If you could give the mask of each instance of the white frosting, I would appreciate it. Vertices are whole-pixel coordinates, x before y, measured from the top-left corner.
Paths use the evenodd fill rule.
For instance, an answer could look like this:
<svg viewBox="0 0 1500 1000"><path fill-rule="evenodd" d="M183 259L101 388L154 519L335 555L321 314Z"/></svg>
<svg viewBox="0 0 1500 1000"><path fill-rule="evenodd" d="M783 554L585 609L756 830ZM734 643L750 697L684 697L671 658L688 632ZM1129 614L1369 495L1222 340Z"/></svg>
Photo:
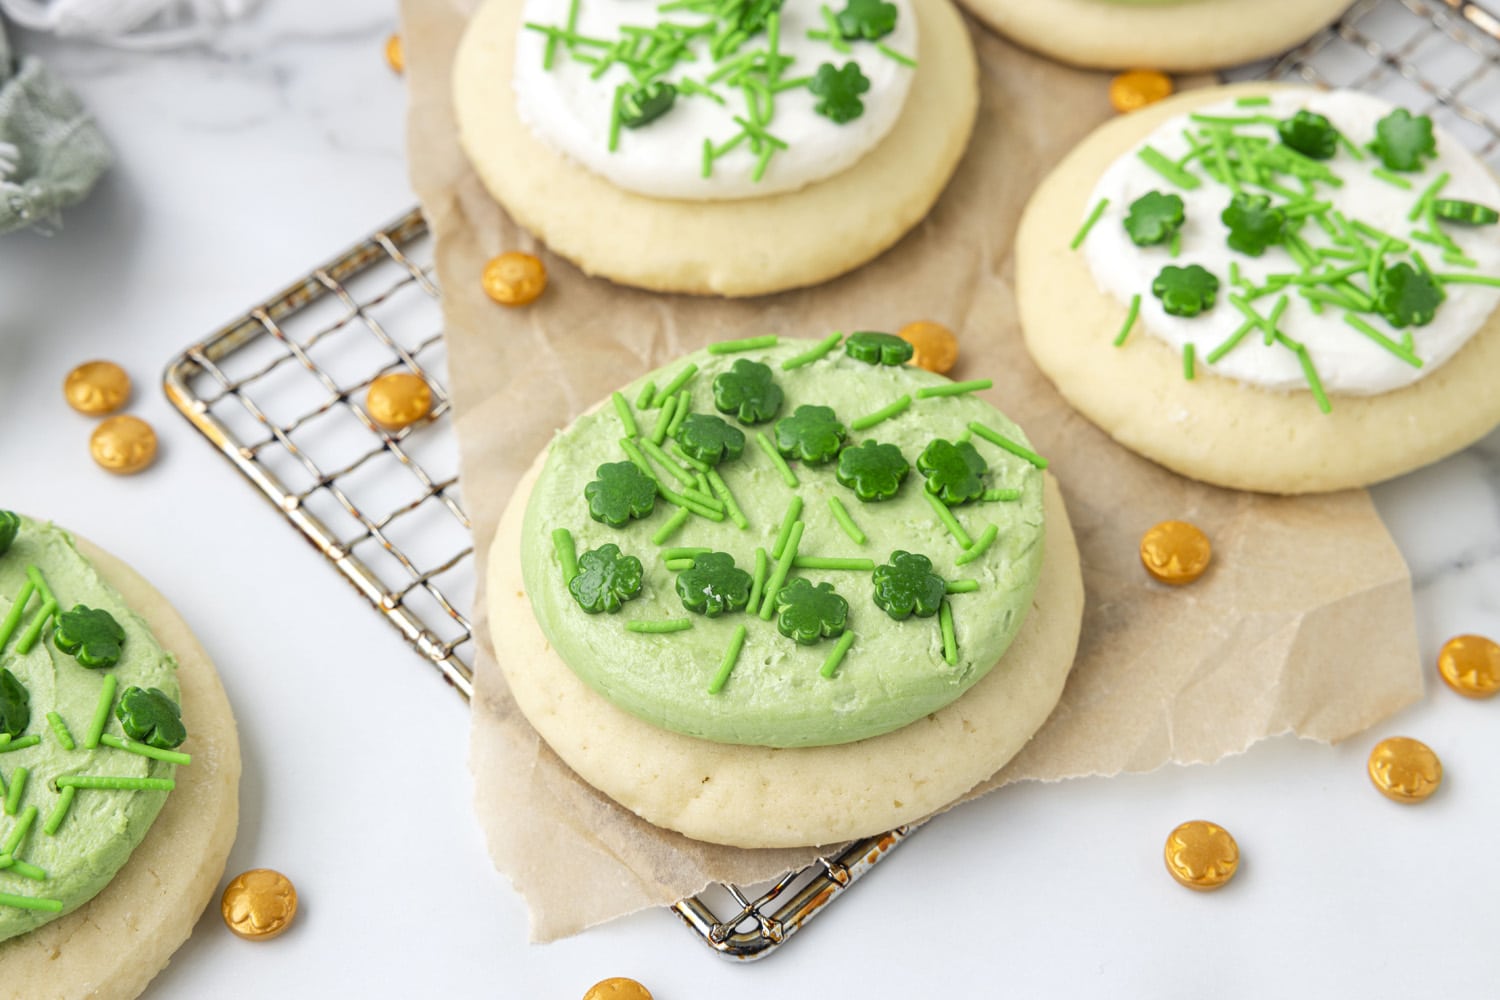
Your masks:
<svg viewBox="0 0 1500 1000"><path fill-rule="evenodd" d="M1090 209L1103 197L1110 204L1084 243L1087 260L1100 287L1127 303L1137 294L1141 295L1140 327L1178 349L1193 342L1200 369L1273 390L1308 387L1296 354L1280 344L1270 346L1254 331L1212 366L1202 359L1240 327L1245 317L1228 302L1230 263L1237 263L1242 277L1259 286L1272 273L1295 273L1300 269L1281 246L1272 246L1259 258L1230 250L1220 217L1233 192L1208 177L1197 190L1179 189L1139 159L1134 148L1102 175L1088 202ZM1447 297L1430 324L1407 328L1423 368L1412 367L1346 324L1343 307L1327 306L1320 317L1293 288L1278 327L1287 337L1305 344L1326 390L1353 395L1382 393L1413 383L1452 357L1500 305L1500 288L1454 284L1445 287ZM1370 174L1381 162L1370 153L1357 162L1345 149L1327 163L1344 182L1341 189L1319 184L1316 195L1352 220L1358 219L1408 242L1414 225L1406 217L1422 191L1444 171L1452 175L1438 197L1469 200L1500 209L1500 184L1451 134L1436 129L1438 155L1421 173L1402 174L1413 186L1405 191ZM1233 100L1200 108L1196 113L1240 117L1263 114L1285 119L1303 108L1325 115L1342 133L1361 146L1374 137L1376 123L1393 109L1388 102L1356 92L1295 91L1275 92L1270 106L1238 107ZM1179 257L1173 259L1168 246L1136 247L1122 225L1131 203L1152 189L1182 197L1186 212ZM1203 265L1221 281L1216 306L1193 319L1168 315L1149 289L1163 265ZM1470 227L1442 223L1442 229L1479 265L1473 269L1442 263L1442 249L1412 241L1436 273L1500 274L1500 226ZM1186 115L1166 121L1144 141L1175 161L1190 151L1182 132L1195 126ZM1300 234L1313 248L1333 245L1321 228L1310 222ZM1399 344L1403 336L1377 314L1360 317ZM1278 296L1269 294L1253 302L1257 312L1267 316ZM1241 131L1276 138L1273 126L1255 126ZM1387 266L1407 256L1387 256Z"/></svg>
<svg viewBox="0 0 1500 1000"><path fill-rule="evenodd" d="M621 129L616 151L608 149L615 86L634 81L624 66L614 65L598 80L590 79L594 68L570 57L559 43L551 71L543 68L546 34L523 28L518 34L514 87L520 117L542 141L621 188L654 197L693 200L723 200L758 197L797 189L845 170L878 145L897 123L914 72L865 41L850 41L851 53L836 52L827 42L809 39L806 32L824 28L817 0L788 0L780 13L779 52L795 59L782 73L783 80L813 75L822 63L857 62L871 88L862 96L864 111L858 118L841 125L813 111L818 99L804 87L778 93L768 132L789 146L773 155L760 181L752 179L758 158L744 142L716 160L709 178L701 176L704 139L720 145L742 131L733 119L747 113L744 93L721 84L715 88L727 103L680 92L670 113L638 129ZM653 26L660 16L653 0L580 0L576 31L586 36L615 40L622 24ZM916 58L918 33L910 0L891 0L898 9L896 27L880 43L909 58ZM521 13L523 23L566 26L570 0L527 0ZM714 67L706 39L695 47L696 61L681 62L662 78L675 84L685 76L702 83ZM665 16L678 23L698 24L699 16L681 10ZM741 53L766 45L764 33L747 41Z"/></svg>

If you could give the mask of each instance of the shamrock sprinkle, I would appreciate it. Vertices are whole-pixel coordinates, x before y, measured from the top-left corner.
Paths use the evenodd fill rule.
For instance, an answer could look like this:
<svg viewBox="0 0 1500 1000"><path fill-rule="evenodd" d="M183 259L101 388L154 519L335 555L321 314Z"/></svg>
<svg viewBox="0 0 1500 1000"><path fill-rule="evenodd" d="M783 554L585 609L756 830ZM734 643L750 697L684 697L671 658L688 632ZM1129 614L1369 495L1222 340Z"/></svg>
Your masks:
<svg viewBox="0 0 1500 1000"><path fill-rule="evenodd" d="M0 667L0 731L14 738L20 736L29 725L30 719L29 692L22 682L7 669Z"/></svg>
<svg viewBox="0 0 1500 1000"><path fill-rule="evenodd" d="M1284 210L1272 206L1269 195L1235 194L1220 218L1230 231L1226 241L1230 248L1245 254L1258 257L1271 245L1281 242L1286 221Z"/></svg>
<svg viewBox="0 0 1500 1000"><path fill-rule="evenodd" d="M839 454L835 478L842 485L852 490L861 501L870 502L889 500L895 496L910 467L898 446L866 440L859 445L844 448Z"/></svg>
<svg viewBox="0 0 1500 1000"><path fill-rule="evenodd" d="M751 574L736 567L732 555L719 552L710 552L695 556L691 567L679 574L676 580L676 590L684 605L688 610L711 617L717 617L727 611L741 611L748 605L753 582Z"/></svg>
<svg viewBox="0 0 1500 1000"><path fill-rule="evenodd" d="M784 399L784 391L773 379L771 368L764 364L743 358L735 361L731 369L716 376L712 384L715 407L721 412L735 415L741 423L756 424L771 420L779 410Z"/></svg>
<svg viewBox="0 0 1500 1000"><path fill-rule="evenodd" d="M125 630L108 611L92 609L80 604L71 610L57 615L53 640L58 649L65 653L75 655L81 665L92 668L110 668L118 662L126 636Z"/></svg>
<svg viewBox="0 0 1500 1000"><path fill-rule="evenodd" d="M774 427L776 446L780 454L788 458L795 458L814 465L827 463L836 457L847 432L830 407L818 405L802 405L790 416L779 420Z"/></svg>
<svg viewBox="0 0 1500 1000"><path fill-rule="evenodd" d="M1393 327L1422 326L1431 322L1438 307L1445 299L1443 289L1426 273L1415 269L1409 264L1401 262L1381 272L1375 291L1375 308Z"/></svg>
<svg viewBox="0 0 1500 1000"><path fill-rule="evenodd" d="M802 577L777 591L775 602L778 630L785 636L803 645L814 644L824 637L836 638L846 630L848 602L834 591L832 584L825 582L815 585Z"/></svg>
<svg viewBox="0 0 1500 1000"><path fill-rule="evenodd" d="M904 364L912 358L914 353L914 345L902 338L891 334L871 331L862 331L851 334L845 344L846 353L852 358L874 365L900 366Z"/></svg>
<svg viewBox="0 0 1500 1000"><path fill-rule="evenodd" d="M712 465L716 465L723 461L738 458L743 452L745 441L744 433L717 416L706 414L690 414L678 428L675 437L679 447L692 459Z"/></svg>
<svg viewBox="0 0 1500 1000"><path fill-rule="evenodd" d="M1375 140L1367 147L1380 158L1387 169L1402 172L1415 172L1422 169L1424 158L1437 156L1432 120L1427 115L1413 116L1405 108L1397 108L1377 123Z"/></svg>
<svg viewBox="0 0 1500 1000"><path fill-rule="evenodd" d="M1293 150L1317 161L1329 159L1336 154L1339 143L1339 134L1326 116L1305 110L1300 110L1291 117L1280 122L1276 128L1282 143Z"/></svg>
<svg viewBox="0 0 1500 1000"><path fill-rule="evenodd" d="M1179 231L1185 220L1185 210L1183 200L1177 195L1151 191L1132 202L1122 223L1133 243L1139 246L1159 245L1168 241Z"/></svg>
<svg viewBox="0 0 1500 1000"><path fill-rule="evenodd" d="M1161 301L1164 309L1168 314L1185 317L1196 316L1214 306L1220 282L1214 275L1199 265L1194 264L1183 268L1170 265L1164 267L1153 282L1152 291Z"/></svg>
<svg viewBox="0 0 1500 1000"><path fill-rule="evenodd" d="M648 124L663 116L673 107L677 93L676 88L669 82L654 80L622 95L620 107L620 124L627 128L638 128Z"/></svg>
<svg viewBox="0 0 1500 1000"><path fill-rule="evenodd" d="M880 0L848 0L847 6L837 14L836 20L841 36L845 39L875 41L891 33L895 28L898 16L896 5Z"/></svg>
<svg viewBox="0 0 1500 1000"><path fill-rule="evenodd" d="M592 518L613 527L622 527L632 518L646 518L654 509L657 492L657 484L631 462L601 464L596 471L596 479L585 486L584 492Z"/></svg>
<svg viewBox="0 0 1500 1000"><path fill-rule="evenodd" d="M970 442L955 444L944 439L934 439L917 459L917 468L926 478L926 490L951 507L978 498L984 494L983 476L988 470L987 463Z"/></svg>
<svg viewBox="0 0 1500 1000"><path fill-rule="evenodd" d="M579 572L568 583L568 590L584 611L591 614L618 612L625 602L637 596L641 589L643 574L642 563L636 557L622 554L617 545L608 543L599 548L584 552L578 559Z"/></svg>
<svg viewBox="0 0 1500 1000"><path fill-rule="evenodd" d="M869 90L870 82L862 73L857 63L850 60L840 69L829 63L822 63L813 78L808 84L808 90L819 99L813 108L816 112L839 124L844 124L857 118L863 113L864 107L859 95Z"/></svg>
<svg viewBox="0 0 1500 1000"><path fill-rule="evenodd" d="M128 738L161 749L172 749L182 744L188 735L181 721L179 705L158 688L145 689L132 686L125 689L116 706L115 712Z"/></svg>
<svg viewBox="0 0 1500 1000"><path fill-rule="evenodd" d="M21 525L20 517L10 510L0 510L0 556L3 556L13 543L18 535Z"/></svg>
<svg viewBox="0 0 1500 1000"><path fill-rule="evenodd" d="M1490 225L1500 221L1500 212L1493 208L1473 202L1454 199L1434 199L1432 205L1435 215L1442 220L1471 226ZM3 535L3 528L0 528L0 553L4 552ZM4 513L0 513L1 521Z"/></svg>
<svg viewBox="0 0 1500 1000"><path fill-rule="evenodd" d="M937 613L946 593L947 585L942 577L932 572L932 562L924 555L898 550L892 553L889 562L876 568L873 575L874 592L873 599L875 604L896 620L903 620L914 614L918 617L931 617Z"/></svg>

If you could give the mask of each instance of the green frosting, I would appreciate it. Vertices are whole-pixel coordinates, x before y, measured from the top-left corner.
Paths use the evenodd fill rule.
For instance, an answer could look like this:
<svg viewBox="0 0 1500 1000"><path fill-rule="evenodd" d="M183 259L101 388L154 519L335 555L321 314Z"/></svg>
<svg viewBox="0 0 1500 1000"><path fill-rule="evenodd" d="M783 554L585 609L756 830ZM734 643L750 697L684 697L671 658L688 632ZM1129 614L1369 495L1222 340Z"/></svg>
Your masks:
<svg viewBox="0 0 1500 1000"><path fill-rule="evenodd" d="M664 544L728 553L739 568L753 568L757 546L770 553L793 495L803 500L800 555L888 562L896 550L927 555L943 580L976 579L977 591L951 595L958 649L957 664L945 664L938 616L894 619L877 605L871 571L792 569L786 582L829 583L849 603L845 627L857 637L831 678L820 675L835 629L806 645L782 634L776 614L766 621L752 612L727 611L712 618L686 611L653 536L678 510L661 499L649 516L613 527L592 518L583 492L600 465L623 460L621 422L613 409L604 407L582 417L555 438L527 507L522 544L522 572L536 618L548 640L580 678L621 709L669 730L724 743L792 747L838 744L867 738L910 724L956 699L995 666L1022 624L1037 582L1043 555L1043 478L1029 463L977 438L973 442L988 463L985 487L1020 490L1017 502L973 502L951 510L974 539L993 523L999 536L981 557L961 566L955 562L963 551L925 498L922 477L909 475L892 499L863 504L837 480L835 466L791 462L801 485L789 489L763 448L751 446L716 469L748 519L749 529L692 515ZM844 424L926 386L948 384L946 378L912 367L870 366L838 351L795 371L782 371L780 362L807 350L813 342L782 340L779 346L751 353L751 359L768 364L785 394L784 415L808 405L829 406ZM961 439L976 420L1019 443L1028 443L1020 428L973 394L917 400L902 413L848 438L847 447L871 440L895 446L912 461L936 438ZM612 543L640 558L645 572L640 594L615 615L589 615L571 596L550 538L558 527L572 531L580 551ZM632 400L646 381L659 383L690 361L700 369L687 387L695 413L714 413L712 381L738 358L701 351L621 389ZM738 625L749 631L727 683L716 695L707 692ZM626 622L691 618L692 629L664 634L630 633ZM830 513L828 497L839 497L869 541L857 546Z"/></svg>
<svg viewBox="0 0 1500 1000"><path fill-rule="evenodd" d="M37 566L64 610L80 604L109 612L126 634L117 666L90 670L53 645L50 626L24 656L17 652L17 635L0 652L0 666L11 671L29 691L32 718L24 736L40 735L39 744L0 754L0 773L9 787L21 765L30 772L15 816L0 815L0 843L6 838L28 806L37 806L38 815L16 854L21 860L46 872L46 879L37 881L0 869L0 893L61 901L59 914L0 906L0 941L25 933L87 902L108 884L146 834L169 794L163 791L80 790L55 836L42 829L60 798L52 782L58 776L78 774L162 778L173 778L176 766L105 746L90 751L82 748L106 675L114 675L120 693L132 686L159 689L175 701L180 699L175 660L161 649L146 625L78 552L69 536L55 527L24 519L12 548L0 558L0 619L4 618L27 580L26 567ZM45 715L56 711L66 724L78 749L63 751ZM29 622L40 610L41 600L33 597L22 622ZM112 713L104 732L124 735Z"/></svg>

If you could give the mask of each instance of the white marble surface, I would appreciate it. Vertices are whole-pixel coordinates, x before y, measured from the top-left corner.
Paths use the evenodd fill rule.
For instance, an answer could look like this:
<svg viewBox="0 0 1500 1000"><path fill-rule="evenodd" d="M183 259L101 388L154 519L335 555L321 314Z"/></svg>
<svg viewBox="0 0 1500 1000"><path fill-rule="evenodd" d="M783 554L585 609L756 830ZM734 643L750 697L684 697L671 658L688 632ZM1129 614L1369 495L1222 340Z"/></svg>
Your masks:
<svg viewBox="0 0 1500 1000"><path fill-rule="evenodd" d="M412 203L402 164L402 86L380 56L395 15L388 0L268 0L257 20L210 48L154 57L20 38L76 84L119 150L119 166L56 236L0 237L0 504L54 517L126 556L176 601L216 657L239 714L246 762L240 834L229 867L276 866L297 879L305 909L291 934L263 946L232 938L212 910L146 996L163 1000L256 997L578 997L598 978L630 974L651 986L659 1000L777 996L951 997L976 995L1492 997L1500 977L1493 842L1500 823L1500 702L1465 702L1432 680L1423 703L1339 748L1278 741L1214 767L1007 790L928 826L779 955L741 968L710 955L665 911L646 913L548 947L527 946L524 907L489 863L469 809L465 707L170 409L154 384L169 356ZM1377 490L1379 504L1413 569L1424 662L1456 631L1500 632L1500 435L1481 446ZM132 411L154 422L165 446L159 467L134 480L110 479L92 466L85 448L91 423L63 408L58 385L72 364L99 355L125 363L141 389ZM1205 897L1181 890L1162 872L1161 843L1175 823L1212 817L1238 836L1246 862L1226 891ZM1443 756L1449 780L1430 803L1406 809L1378 797L1364 776L1364 757L1375 739L1398 732L1425 739ZM256 606L253 595L268 577L280 586L275 607ZM404 753L379 751L397 733Z"/></svg>

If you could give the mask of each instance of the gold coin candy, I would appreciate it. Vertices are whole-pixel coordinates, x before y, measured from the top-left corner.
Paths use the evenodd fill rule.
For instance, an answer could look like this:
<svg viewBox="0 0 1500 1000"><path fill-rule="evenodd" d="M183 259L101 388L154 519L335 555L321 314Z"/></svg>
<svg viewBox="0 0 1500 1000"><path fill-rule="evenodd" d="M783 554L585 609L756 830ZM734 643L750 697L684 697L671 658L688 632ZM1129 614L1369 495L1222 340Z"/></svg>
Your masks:
<svg viewBox="0 0 1500 1000"><path fill-rule="evenodd" d="M128 375L119 365L108 361L97 360L84 363L75 368L65 377L64 394L69 405L78 412L92 416L102 416L119 410L128 400L131 390L131 381Z"/></svg>
<svg viewBox="0 0 1500 1000"><path fill-rule="evenodd" d="M403 43L400 34L392 34L388 38L384 48L384 53L386 60L393 71L399 74L404 72L405 67Z"/></svg>
<svg viewBox="0 0 1500 1000"><path fill-rule="evenodd" d="M1196 581L1207 569L1212 557L1212 546L1206 535L1194 525L1183 521L1169 520L1155 525L1143 535L1140 545L1141 562L1150 575L1160 582L1180 586Z"/></svg>
<svg viewBox="0 0 1500 1000"><path fill-rule="evenodd" d="M297 912L298 900L295 887L285 875L270 869L259 868L247 871L234 878L226 888L221 899L221 915L231 931L240 937L251 940L268 940L281 934L290 926Z"/></svg>
<svg viewBox="0 0 1500 1000"><path fill-rule="evenodd" d="M1234 837L1216 823L1200 820L1182 823L1169 834L1164 847L1164 860L1168 871L1179 884L1197 891L1211 891L1222 887L1236 874L1239 863L1239 850Z"/></svg>
<svg viewBox="0 0 1500 1000"><path fill-rule="evenodd" d="M1408 804L1424 801L1434 793L1442 781L1442 765L1436 754L1421 741L1405 737L1390 737L1380 742L1372 749L1368 762L1368 772L1372 781L1380 792L1393 801Z"/></svg>
<svg viewBox="0 0 1500 1000"><path fill-rule="evenodd" d="M433 397L430 387L424 379L412 373L398 372L380 376L371 383L366 393L366 409L373 421L386 430L393 431L405 428L428 416L432 411Z"/></svg>
<svg viewBox="0 0 1500 1000"><path fill-rule="evenodd" d="M547 286L547 275L545 266L541 260L533 255L517 251L509 251L489 260L482 273L482 286L487 295L498 304L509 306L523 306L531 303L541 296Z"/></svg>
<svg viewBox="0 0 1500 1000"><path fill-rule="evenodd" d="M1472 698L1488 698L1500 691L1500 645L1486 637L1475 635L1459 635L1447 641L1440 652L1437 663L1438 672L1447 685L1459 694Z"/></svg>
<svg viewBox="0 0 1500 1000"><path fill-rule="evenodd" d="M1109 99L1112 106L1117 112L1124 113L1135 111L1166 98L1174 92L1174 86L1169 76L1155 70L1138 69L1121 73L1113 78L1109 87Z"/></svg>
<svg viewBox="0 0 1500 1000"><path fill-rule="evenodd" d="M104 419L90 437L90 450L95 462L108 471L121 475L135 474L150 466L157 455L157 437L151 425L136 417L125 415L118 415Z"/></svg>
<svg viewBox="0 0 1500 1000"><path fill-rule="evenodd" d="M958 355L958 342L953 332L943 325L929 321L917 321L906 325L898 331L898 336L912 344L914 352L911 364L938 374L947 374L955 365Z"/></svg>
<svg viewBox="0 0 1500 1000"><path fill-rule="evenodd" d="M640 982L624 977L612 977L595 984L584 995L583 1000L653 1000L652 995Z"/></svg>

